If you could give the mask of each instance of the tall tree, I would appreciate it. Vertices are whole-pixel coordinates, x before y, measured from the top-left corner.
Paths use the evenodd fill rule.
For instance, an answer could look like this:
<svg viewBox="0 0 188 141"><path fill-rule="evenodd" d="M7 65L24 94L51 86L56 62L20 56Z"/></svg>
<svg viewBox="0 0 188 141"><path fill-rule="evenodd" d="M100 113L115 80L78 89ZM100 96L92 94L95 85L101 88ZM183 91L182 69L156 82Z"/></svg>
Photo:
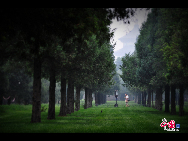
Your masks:
<svg viewBox="0 0 188 141"><path fill-rule="evenodd" d="M76 100L75 105L75 111L81 110L80 109L80 94L81 86L76 86L76 97L75 102Z"/></svg>
<svg viewBox="0 0 188 141"><path fill-rule="evenodd" d="M0 13L2 22L1 23L0 35L2 43L1 46L4 45L8 48L0 50L6 54L2 55L7 59L9 55L15 56L19 54L20 60L25 59L33 63L33 74L34 78L33 83L33 94L32 115L31 122L41 122L41 83L41 66L46 53L50 53L51 46L51 42L53 42L53 36L58 36L65 44L70 38L75 37L75 33L80 38L83 33L85 36L85 40L93 34L97 34L97 39L100 39L98 44L102 45L106 40L102 39L109 39L113 35L109 32L105 32L109 29L105 27L111 23L112 18L123 19L124 21L134 14L134 9L118 8L112 9L108 8L98 9L74 9L62 9L52 8L48 9L44 8L38 9L39 8L32 9L22 8L24 9L15 8L7 9L1 9ZM68 52L69 56L70 54L69 50L77 50L73 45L72 48L64 48L63 50ZM19 48L16 49L11 46L16 43ZM83 46L77 48L78 52L80 52ZM12 42L10 42L13 38L16 39ZM14 38L15 36L19 37L18 39ZM22 22L19 20L22 19Z"/></svg>
<svg viewBox="0 0 188 141"><path fill-rule="evenodd" d="M175 89L176 88L175 85L171 85L171 114L174 115L176 114L176 110L175 99L175 92L176 94Z"/></svg>
<svg viewBox="0 0 188 141"><path fill-rule="evenodd" d="M67 110L66 103L66 80L63 76L63 70L61 73L61 100L60 111L59 116L66 116L66 108Z"/></svg>
<svg viewBox="0 0 188 141"><path fill-rule="evenodd" d="M55 119L55 91L56 83L55 74L56 76L55 67L54 60L55 59L51 58L50 74L50 79L49 94L49 104L48 115L48 119Z"/></svg>
<svg viewBox="0 0 188 141"><path fill-rule="evenodd" d="M167 83L167 85L165 85L165 112L169 112L169 99L170 91L170 87Z"/></svg>

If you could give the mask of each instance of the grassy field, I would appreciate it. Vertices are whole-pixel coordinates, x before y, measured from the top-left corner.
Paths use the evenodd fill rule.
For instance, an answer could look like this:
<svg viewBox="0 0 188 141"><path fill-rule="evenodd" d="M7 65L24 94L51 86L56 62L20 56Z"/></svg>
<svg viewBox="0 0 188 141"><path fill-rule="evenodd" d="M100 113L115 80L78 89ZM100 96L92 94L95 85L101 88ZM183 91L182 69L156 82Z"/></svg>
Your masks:
<svg viewBox="0 0 188 141"><path fill-rule="evenodd" d="M118 101L118 107L114 107L115 101L107 101L107 103L102 105L96 106L95 107L93 102L93 107L86 109L82 107L83 101L81 101L81 109L73 113L69 114L65 117L58 117L60 107L56 104L56 119L52 120L47 120L47 111L41 113L41 123L30 123L31 117L31 112L32 106L30 105L24 106L26 105L4 105L0 106L0 133L188 133L188 110L185 105L185 116L181 117L177 115L170 115L170 113L165 113L163 107L163 111L159 111L155 109L147 107L140 106L132 101L129 102L130 107L125 107L125 101ZM180 128L179 131L172 132L164 131L164 128L160 127L160 122L161 124L163 118L166 118L168 123L171 120L175 120L175 124L180 124ZM41 105L48 107L48 105L43 104Z"/></svg>

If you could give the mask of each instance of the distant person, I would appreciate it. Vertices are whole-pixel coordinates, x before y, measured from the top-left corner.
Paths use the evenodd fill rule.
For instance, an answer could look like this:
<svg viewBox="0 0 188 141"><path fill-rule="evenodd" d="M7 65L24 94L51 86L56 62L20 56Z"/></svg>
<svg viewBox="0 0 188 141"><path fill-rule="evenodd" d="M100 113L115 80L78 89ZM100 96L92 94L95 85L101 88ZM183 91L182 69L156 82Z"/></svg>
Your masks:
<svg viewBox="0 0 188 141"><path fill-rule="evenodd" d="M125 98L126 108L128 106L129 107L128 103L129 99L128 101L129 97L127 94L125 94L126 98L125 96L126 100Z"/></svg>
<svg viewBox="0 0 188 141"><path fill-rule="evenodd" d="M126 93L124 99L125 97L125 105L126 103Z"/></svg>
<svg viewBox="0 0 188 141"><path fill-rule="evenodd" d="M115 90L115 94L116 100L117 102L118 94L118 90Z"/></svg>

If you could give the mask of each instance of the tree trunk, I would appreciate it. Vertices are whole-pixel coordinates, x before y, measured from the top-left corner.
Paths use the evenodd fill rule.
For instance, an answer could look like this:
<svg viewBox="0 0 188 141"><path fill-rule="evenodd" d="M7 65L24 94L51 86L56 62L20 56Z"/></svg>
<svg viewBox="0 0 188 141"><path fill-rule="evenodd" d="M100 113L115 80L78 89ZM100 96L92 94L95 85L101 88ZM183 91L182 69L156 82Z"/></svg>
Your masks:
<svg viewBox="0 0 188 141"><path fill-rule="evenodd" d="M39 58L35 58L34 61L34 73L33 88L32 104L32 113L31 122L34 123L41 122L41 62Z"/></svg>
<svg viewBox="0 0 188 141"><path fill-rule="evenodd" d="M154 108L153 99L153 90L151 91L152 101L152 108Z"/></svg>
<svg viewBox="0 0 188 141"><path fill-rule="evenodd" d="M102 104L101 103L101 93L98 93L98 105Z"/></svg>
<svg viewBox="0 0 188 141"><path fill-rule="evenodd" d="M141 92L139 90L138 95L138 104L141 104Z"/></svg>
<svg viewBox="0 0 188 141"><path fill-rule="evenodd" d="M106 95L104 95L104 105L106 102Z"/></svg>
<svg viewBox="0 0 188 141"><path fill-rule="evenodd" d="M165 112L169 112L169 99L170 91L170 87L167 83L167 85L165 85Z"/></svg>
<svg viewBox="0 0 188 141"><path fill-rule="evenodd" d="M177 89L176 89L175 102L176 105L179 105L179 94L177 93L179 93Z"/></svg>
<svg viewBox="0 0 188 141"><path fill-rule="evenodd" d="M3 105L3 96L0 92L0 105Z"/></svg>
<svg viewBox="0 0 188 141"><path fill-rule="evenodd" d="M148 99L147 106L150 107L151 107L151 90L152 89L148 88Z"/></svg>
<svg viewBox="0 0 188 141"><path fill-rule="evenodd" d="M51 62L50 75L50 79L49 94L49 105L48 114L48 118L46 119L55 119L55 89L56 85L55 72L55 66L53 61Z"/></svg>
<svg viewBox="0 0 188 141"><path fill-rule="evenodd" d="M106 103L106 99L107 99L105 94L104 99L105 104Z"/></svg>
<svg viewBox="0 0 188 141"><path fill-rule="evenodd" d="M67 113L70 114L74 112L74 87L73 82L69 77L68 82L68 89L67 93L68 91L67 96Z"/></svg>
<svg viewBox="0 0 188 141"><path fill-rule="evenodd" d="M91 93L91 91L92 90L88 89L88 107L87 107L88 109L91 105L91 95L90 97Z"/></svg>
<svg viewBox="0 0 188 141"><path fill-rule="evenodd" d="M92 90L90 89L89 97L90 101L89 103L89 107L92 107Z"/></svg>
<svg viewBox="0 0 188 141"><path fill-rule="evenodd" d="M144 99L144 105L142 106L146 106L146 96L147 94L145 90L144 89L144 93L143 91L144 97L143 95Z"/></svg>
<svg viewBox="0 0 188 141"><path fill-rule="evenodd" d="M184 85L180 85L179 96L180 96L179 99L179 116L183 116L184 114L183 105L184 107L184 97L183 93L184 95L184 90L185 90L183 86Z"/></svg>
<svg viewBox="0 0 188 141"><path fill-rule="evenodd" d="M145 91L142 91L142 105L145 106L146 106L146 99L145 101L146 97L145 99L146 96Z"/></svg>
<svg viewBox="0 0 188 141"><path fill-rule="evenodd" d="M176 114L176 110L175 99L175 85L171 85L171 115L175 115Z"/></svg>
<svg viewBox="0 0 188 141"><path fill-rule="evenodd" d="M67 112L66 110L67 114L71 114L71 79L68 79L68 83L67 94Z"/></svg>
<svg viewBox="0 0 188 141"><path fill-rule="evenodd" d="M71 104L70 102L71 108L71 113L75 112L74 111L74 85L72 80L72 84L71 82L72 86L71 87Z"/></svg>
<svg viewBox="0 0 188 141"><path fill-rule="evenodd" d="M104 104L104 96L105 95L101 94L101 104Z"/></svg>
<svg viewBox="0 0 188 141"><path fill-rule="evenodd" d="M67 97L66 101L67 103L66 110L66 114L71 114L70 109L70 103L69 105L70 101L70 96L69 87L68 85L67 90ZM69 86L69 81L68 80L68 84Z"/></svg>
<svg viewBox="0 0 188 141"><path fill-rule="evenodd" d="M89 107L89 90L86 86L85 91L85 104L84 109L90 108Z"/></svg>
<svg viewBox="0 0 188 141"><path fill-rule="evenodd" d="M155 93L155 109L157 109L157 106L158 106L158 95L157 95L157 92ZM157 91L157 90L156 90Z"/></svg>
<svg viewBox="0 0 188 141"><path fill-rule="evenodd" d="M100 104L103 104L103 94L100 94Z"/></svg>
<svg viewBox="0 0 188 141"><path fill-rule="evenodd" d="M142 104L144 107L144 92L142 90L141 94L142 98Z"/></svg>
<svg viewBox="0 0 188 141"><path fill-rule="evenodd" d="M135 93L135 104L137 101L137 93Z"/></svg>
<svg viewBox="0 0 188 141"><path fill-rule="evenodd" d="M102 94L101 96L102 100L102 104L104 104L104 95Z"/></svg>
<svg viewBox="0 0 188 141"><path fill-rule="evenodd" d="M67 110L66 103L66 80L67 79L63 78L63 71L61 74L61 103L59 116L66 116L66 108Z"/></svg>
<svg viewBox="0 0 188 141"><path fill-rule="evenodd" d="M77 86L76 89L76 98L75 107L75 111L81 110L80 109L80 91L81 87L79 86Z"/></svg>
<svg viewBox="0 0 188 141"><path fill-rule="evenodd" d="M156 97L155 108L158 110L162 111L162 86L158 87L160 88L156 88Z"/></svg>
<svg viewBox="0 0 188 141"><path fill-rule="evenodd" d="M95 95L95 106L98 106L98 92L96 92Z"/></svg>

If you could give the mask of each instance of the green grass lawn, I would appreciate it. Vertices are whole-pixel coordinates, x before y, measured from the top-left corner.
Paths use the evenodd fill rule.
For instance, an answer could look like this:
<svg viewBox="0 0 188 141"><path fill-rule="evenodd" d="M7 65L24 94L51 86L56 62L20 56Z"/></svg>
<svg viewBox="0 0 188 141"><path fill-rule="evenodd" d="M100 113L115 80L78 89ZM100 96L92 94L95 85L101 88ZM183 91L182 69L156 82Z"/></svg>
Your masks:
<svg viewBox="0 0 188 141"><path fill-rule="evenodd" d="M56 119L52 120L47 120L47 111L41 113L41 123L30 123L31 119L31 112L32 106L30 105L24 106L26 105L4 105L0 106L0 133L61 133L87 133L85 132L94 133L98 133L96 132L102 133L188 133L188 109L185 108L185 116L181 117L177 115L170 115L170 113L165 113L163 107L163 111L159 111L155 109L147 107L140 106L132 101L129 102L130 107L124 107L126 102L122 101L118 101L118 107L114 107L115 101L109 101L105 104L97 106L95 106L93 101L93 107L86 109L82 107L83 101L81 101L81 109L73 113L69 114L65 117L58 117L59 112L60 108L59 105L56 105ZM164 128L160 127L160 122L161 124L163 118L166 118L168 123L171 120L175 120L175 124L180 124L179 132L178 131L172 132L164 131ZM43 107L46 104L42 104ZM48 105L45 106L48 107Z"/></svg>

